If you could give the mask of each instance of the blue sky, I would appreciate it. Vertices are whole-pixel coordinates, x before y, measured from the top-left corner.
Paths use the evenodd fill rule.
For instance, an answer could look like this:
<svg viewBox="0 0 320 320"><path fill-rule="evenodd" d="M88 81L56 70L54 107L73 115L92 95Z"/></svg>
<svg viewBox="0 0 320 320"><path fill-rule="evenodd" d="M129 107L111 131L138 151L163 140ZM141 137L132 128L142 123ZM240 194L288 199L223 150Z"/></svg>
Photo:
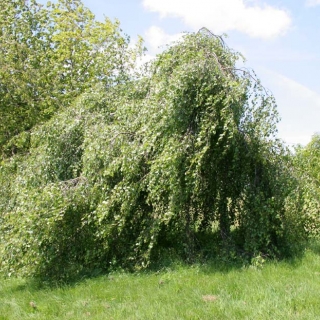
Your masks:
<svg viewBox="0 0 320 320"><path fill-rule="evenodd" d="M152 56L161 51L160 46L178 38L180 33L185 31L189 32L197 31L202 27L206 27L216 34L226 33L229 37L225 40L228 46L242 53L246 58L245 67L255 70L263 85L273 93L277 101L281 120L278 126L279 132L278 136L290 145L299 143L304 144L309 142L313 134L320 131L320 0L83 0L84 4L96 15L97 19L102 20L104 16L112 19L116 18L120 20L123 31L130 35L133 42L139 34L144 38L145 44L148 49L147 58Z"/></svg>

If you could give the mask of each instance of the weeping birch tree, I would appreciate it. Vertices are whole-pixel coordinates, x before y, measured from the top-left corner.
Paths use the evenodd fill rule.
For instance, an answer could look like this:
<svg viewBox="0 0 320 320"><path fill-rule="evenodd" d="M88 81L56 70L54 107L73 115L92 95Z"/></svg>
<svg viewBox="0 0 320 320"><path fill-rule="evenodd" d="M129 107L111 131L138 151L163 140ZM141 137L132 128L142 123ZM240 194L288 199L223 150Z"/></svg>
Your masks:
<svg viewBox="0 0 320 320"><path fill-rule="evenodd" d="M30 153L22 158L13 158L2 166L0 180L7 183L1 194L7 199L6 206L2 206L1 243L1 271L8 273L24 272L48 277L80 274L86 270L108 270L114 267L148 267L164 249L170 248L187 261L192 261L211 240L214 249L234 252L248 258L261 254L276 257L289 250L288 240L292 240L292 212L288 213L287 199L296 186L285 163L287 155L276 136L276 125L278 118L274 97L267 93L253 72L236 68L236 64L241 55L228 48L222 39L204 29L197 33L186 35L181 41L169 47L138 75L132 72L126 81L107 87L95 87L75 100L69 109L57 113L45 124L32 130Z"/></svg>

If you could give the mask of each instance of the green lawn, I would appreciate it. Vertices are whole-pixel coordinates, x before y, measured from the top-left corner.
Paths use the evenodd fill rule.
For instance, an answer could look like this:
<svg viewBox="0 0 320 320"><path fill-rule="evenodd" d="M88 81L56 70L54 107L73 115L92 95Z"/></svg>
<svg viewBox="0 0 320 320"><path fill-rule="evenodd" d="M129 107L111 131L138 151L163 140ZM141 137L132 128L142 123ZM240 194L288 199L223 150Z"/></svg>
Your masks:
<svg viewBox="0 0 320 320"><path fill-rule="evenodd" d="M51 288L47 286L39 286L29 281L21 279L9 279L0 281L0 319L109 319L295 319L320 319L320 245L315 245L307 250L302 258L293 262L269 262L257 267L228 268L215 264L189 266L177 265L171 268L167 268L160 272L131 274L125 273L116 273L93 279L88 279L73 285Z"/></svg>

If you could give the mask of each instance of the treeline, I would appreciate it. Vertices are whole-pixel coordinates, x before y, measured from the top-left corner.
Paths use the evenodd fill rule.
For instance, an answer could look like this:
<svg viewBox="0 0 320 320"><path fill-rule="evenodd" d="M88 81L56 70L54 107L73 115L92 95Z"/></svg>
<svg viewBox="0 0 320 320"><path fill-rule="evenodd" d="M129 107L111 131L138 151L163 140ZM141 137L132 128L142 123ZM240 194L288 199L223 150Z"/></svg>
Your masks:
<svg viewBox="0 0 320 320"><path fill-rule="evenodd" d="M25 274L51 278L68 278L87 272L99 272L117 268L145 268L156 262L168 251L189 262L221 255L238 256L249 261L259 255L275 258L295 254L309 237L319 235L320 138L316 135L309 145L291 154L276 137L277 111L274 97L267 92L253 73L234 67L241 55L229 49L221 38L204 29L197 33L185 35L181 41L169 47L141 70L137 72L136 59L142 52L142 42L132 49L129 45L129 38L122 33L118 22L97 22L92 13L77 0L61 0L44 8L33 1L3 1L0 5L0 112L1 116L0 139L0 272L7 275Z"/></svg>

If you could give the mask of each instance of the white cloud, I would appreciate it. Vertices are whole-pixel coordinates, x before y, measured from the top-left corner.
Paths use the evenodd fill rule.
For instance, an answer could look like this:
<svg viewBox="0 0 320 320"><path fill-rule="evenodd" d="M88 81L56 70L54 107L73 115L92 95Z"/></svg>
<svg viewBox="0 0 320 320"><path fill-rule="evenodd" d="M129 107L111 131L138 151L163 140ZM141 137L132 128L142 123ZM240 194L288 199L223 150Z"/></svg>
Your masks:
<svg viewBox="0 0 320 320"><path fill-rule="evenodd" d="M306 3L306 5L311 7L315 6L320 5L320 0L307 0Z"/></svg>
<svg viewBox="0 0 320 320"><path fill-rule="evenodd" d="M216 34L220 34L228 31L237 30L253 37L264 38L272 38L286 33L291 23L291 19L287 12L265 4L258 6L255 1L235 0L160 0L143 0L144 7L151 11L160 13L161 17L165 17L170 16L182 18L186 24L196 30L202 27L206 27ZM250 6L249 2L253 3Z"/></svg>
<svg viewBox="0 0 320 320"><path fill-rule="evenodd" d="M153 51L158 51L158 48L166 44L170 44L172 42L177 41L182 38L182 33L171 35L166 34L161 28L155 26L151 26L145 33L145 38L148 43L149 43L150 47Z"/></svg>
<svg viewBox="0 0 320 320"><path fill-rule="evenodd" d="M295 144L299 143L305 145L310 141L313 134L320 131L320 126L319 122L320 116L320 94L297 82L283 75L264 69L260 69L261 73L262 83L266 85L273 93L276 99L278 106L278 110L282 119L278 126L279 132L279 136L289 144Z"/></svg>

